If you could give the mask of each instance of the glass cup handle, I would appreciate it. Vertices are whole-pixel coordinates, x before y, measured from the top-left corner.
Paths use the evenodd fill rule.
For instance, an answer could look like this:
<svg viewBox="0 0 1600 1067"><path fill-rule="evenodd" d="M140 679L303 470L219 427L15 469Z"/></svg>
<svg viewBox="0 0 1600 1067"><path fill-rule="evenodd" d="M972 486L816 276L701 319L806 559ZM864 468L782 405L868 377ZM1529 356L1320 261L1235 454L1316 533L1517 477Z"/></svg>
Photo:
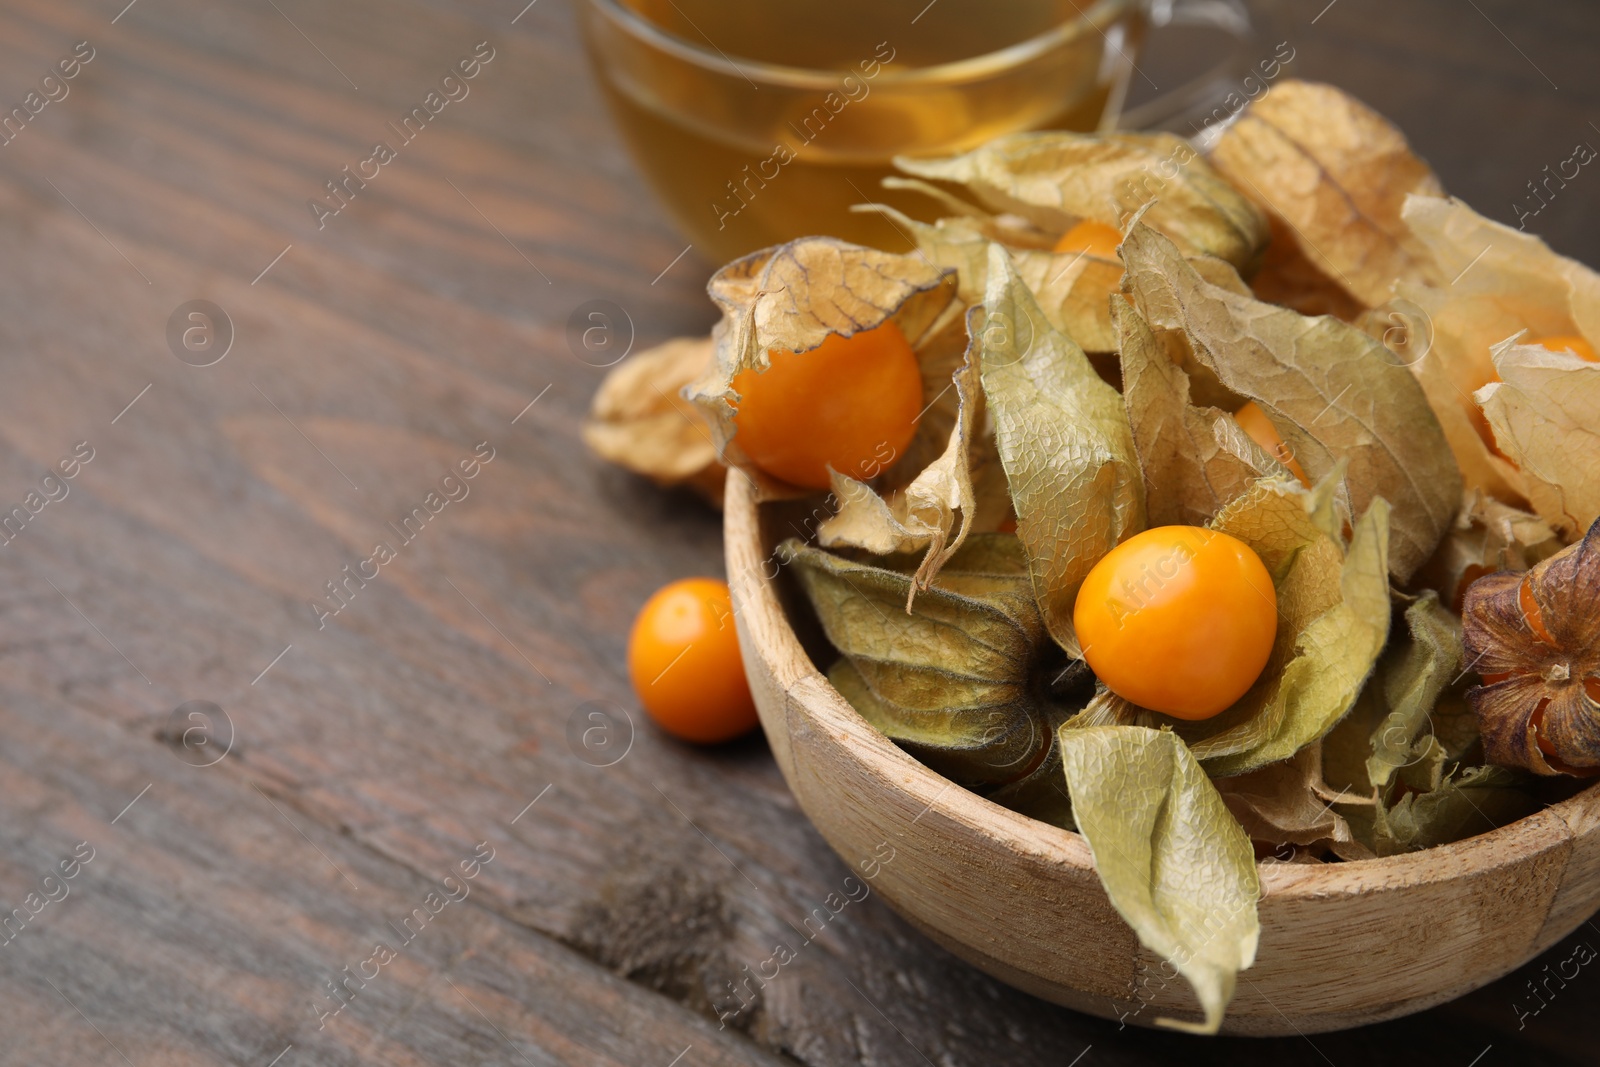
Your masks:
<svg viewBox="0 0 1600 1067"><path fill-rule="evenodd" d="M1135 107L1122 110L1109 123L1120 129L1154 129L1173 122L1203 103L1210 102L1226 91L1242 74L1249 47L1257 41L1257 31L1245 0L1152 0L1149 9L1151 32L1159 32L1168 27L1202 27L1221 31L1233 37L1232 47L1212 68L1185 83Z"/></svg>

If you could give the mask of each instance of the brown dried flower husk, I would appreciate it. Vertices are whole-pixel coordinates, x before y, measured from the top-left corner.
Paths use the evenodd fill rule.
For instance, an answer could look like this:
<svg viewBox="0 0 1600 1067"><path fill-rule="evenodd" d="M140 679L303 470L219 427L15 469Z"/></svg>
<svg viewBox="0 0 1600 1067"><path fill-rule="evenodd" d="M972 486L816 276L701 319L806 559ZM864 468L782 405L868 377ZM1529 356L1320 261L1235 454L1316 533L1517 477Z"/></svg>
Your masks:
<svg viewBox="0 0 1600 1067"><path fill-rule="evenodd" d="M1600 774L1600 613L1594 609L1600 598L1600 524L1596 522L1581 541L1523 573L1501 572L1476 581L1466 595L1464 622L1468 661L1487 683L1469 691L1468 699L1478 721L1487 760L1498 765L1526 768L1540 774Z"/></svg>
<svg viewBox="0 0 1600 1067"><path fill-rule="evenodd" d="M1357 859L1364 849L1355 840L1348 822L1325 797L1329 790L1323 780L1320 742L1301 749L1295 756L1240 776L1216 779L1216 785L1228 809L1243 826L1253 842L1278 854L1291 845L1296 856L1330 850Z"/></svg>
<svg viewBox="0 0 1600 1067"><path fill-rule="evenodd" d="M677 338L624 361L610 371L592 401L590 414L582 429L583 441L599 456L665 486L687 484L717 506L721 504L726 469L719 460L709 427L700 411L681 395L682 388L705 374L713 359L712 338Z"/></svg>

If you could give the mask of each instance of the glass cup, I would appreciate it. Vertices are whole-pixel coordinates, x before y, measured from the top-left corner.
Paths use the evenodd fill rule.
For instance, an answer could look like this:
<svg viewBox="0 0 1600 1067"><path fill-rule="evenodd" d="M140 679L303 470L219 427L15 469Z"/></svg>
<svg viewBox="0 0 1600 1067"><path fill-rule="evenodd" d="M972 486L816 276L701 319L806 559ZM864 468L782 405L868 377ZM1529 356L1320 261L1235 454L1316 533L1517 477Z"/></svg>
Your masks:
<svg viewBox="0 0 1600 1067"><path fill-rule="evenodd" d="M885 0L766 0L758 5L721 0L579 0L585 43L609 105L637 162L697 249L716 262L808 234L826 234L890 250L908 249L909 237L890 219L850 208L871 201L890 204L917 218L936 207L917 192L881 188L896 155L950 155L1012 132L1046 129L1090 130L1115 128L1153 9L1145 0L936 0L920 10ZM1210 6L1239 11L1235 0L1155 0L1157 22L1207 22L1244 36L1249 20L1228 27L1205 13ZM1143 109L1147 122L1168 105L1160 99Z"/></svg>

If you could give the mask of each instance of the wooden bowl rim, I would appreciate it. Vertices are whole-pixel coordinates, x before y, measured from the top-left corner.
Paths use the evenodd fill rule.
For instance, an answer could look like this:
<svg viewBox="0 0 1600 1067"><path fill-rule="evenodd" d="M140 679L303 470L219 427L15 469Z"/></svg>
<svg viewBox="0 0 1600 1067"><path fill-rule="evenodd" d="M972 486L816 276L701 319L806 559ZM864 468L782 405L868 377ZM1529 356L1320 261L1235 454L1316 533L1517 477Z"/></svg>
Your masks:
<svg viewBox="0 0 1600 1067"><path fill-rule="evenodd" d="M770 578L753 568L729 569L729 581L740 588L733 601L766 605L783 629L778 638L792 644L801 668L791 679L769 643L758 640L752 653L762 657L796 708L857 751L863 760L874 759L885 779L892 777L927 809L982 836L1003 837L1014 847L1084 871L1094 868L1093 855L1082 835L1013 811L955 784L910 756L872 726L837 691L803 651ZM1571 829L1600 819L1600 785L1600 780L1576 795L1483 834L1411 853L1334 863L1300 864L1269 860L1257 861L1263 896L1280 900L1363 893L1387 884L1415 884L1459 879L1477 872L1492 870L1550 847L1550 838L1525 832L1529 821L1554 815L1568 828L1568 839L1578 835ZM726 490L724 533L732 554L738 538L753 540L758 560L771 551L761 540L758 491L749 480L730 476ZM755 638L765 637L764 627L751 625L747 631Z"/></svg>

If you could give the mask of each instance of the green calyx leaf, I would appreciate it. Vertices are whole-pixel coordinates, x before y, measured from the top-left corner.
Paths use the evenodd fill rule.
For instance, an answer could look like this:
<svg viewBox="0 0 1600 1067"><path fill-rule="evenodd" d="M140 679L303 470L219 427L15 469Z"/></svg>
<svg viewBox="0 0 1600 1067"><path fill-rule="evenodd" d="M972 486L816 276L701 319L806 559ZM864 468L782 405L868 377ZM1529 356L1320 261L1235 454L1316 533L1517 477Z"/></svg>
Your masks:
<svg viewBox="0 0 1600 1067"><path fill-rule="evenodd" d="M1389 653L1374 679L1374 686L1388 713L1371 735L1371 753L1365 764L1369 784L1383 796L1396 772L1402 768L1430 763L1437 767L1449 753L1433 739L1432 715L1445 688L1460 677L1464 659L1461 620L1441 606L1431 589L1405 611L1410 641Z"/></svg>
<svg viewBox="0 0 1600 1067"><path fill-rule="evenodd" d="M1490 765L1460 769L1442 779L1434 790L1423 792L1408 792L1392 805L1380 804L1376 807L1371 835L1374 852L1381 856L1394 855L1439 845L1487 832L1533 813L1542 805L1526 788L1528 776L1517 770Z"/></svg>
<svg viewBox="0 0 1600 1067"><path fill-rule="evenodd" d="M1149 525L1205 525L1229 502L1240 496L1264 473L1289 473L1243 434L1231 418L1215 407L1191 404L1191 382L1172 346L1182 343L1180 335L1169 331L1158 337L1138 311L1117 298L1110 303L1119 334L1124 401L1143 475Z"/></svg>
<svg viewBox="0 0 1600 1067"><path fill-rule="evenodd" d="M1211 720L1177 726L1213 776L1236 776L1287 758L1327 733L1353 706L1387 639L1390 619L1386 558L1388 507L1379 498L1358 524L1346 553L1317 521L1319 495L1286 481L1265 480L1221 512L1212 527L1235 536L1255 550L1274 578L1280 618L1274 649L1257 683L1231 708Z"/></svg>
<svg viewBox="0 0 1600 1067"><path fill-rule="evenodd" d="M782 560L792 565L830 641L844 657L830 672L830 680L866 720L929 767L967 787L997 786L1022 779L1036 768L1050 741L1045 712L1030 690L1030 670L1043 634L1020 544L1011 534L974 534L947 563L934 586L918 593L911 611L906 606L918 557L892 556L869 565L789 539L780 548Z"/></svg>
<svg viewBox="0 0 1600 1067"><path fill-rule="evenodd" d="M1051 327L1000 245L990 245L985 305L970 312L969 330L979 355L983 387L993 416L997 446L1009 485L1040 611L1051 636L1072 656L1080 654L1071 615L1079 586L1093 565L1122 539L1144 527L1144 485L1121 395L1101 379L1074 340Z"/></svg>
<svg viewBox="0 0 1600 1067"><path fill-rule="evenodd" d="M1260 889L1254 855L1249 839L1188 747L1174 733L1131 725L1059 729L1058 742L1077 827L1090 844L1098 874L1112 903L1147 948L1162 955L1192 985L1205 1018L1200 1024L1161 1019L1162 1024L1196 1033L1217 1033L1239 973L1254 962L1260 930L1257 907Z"/></svg>

